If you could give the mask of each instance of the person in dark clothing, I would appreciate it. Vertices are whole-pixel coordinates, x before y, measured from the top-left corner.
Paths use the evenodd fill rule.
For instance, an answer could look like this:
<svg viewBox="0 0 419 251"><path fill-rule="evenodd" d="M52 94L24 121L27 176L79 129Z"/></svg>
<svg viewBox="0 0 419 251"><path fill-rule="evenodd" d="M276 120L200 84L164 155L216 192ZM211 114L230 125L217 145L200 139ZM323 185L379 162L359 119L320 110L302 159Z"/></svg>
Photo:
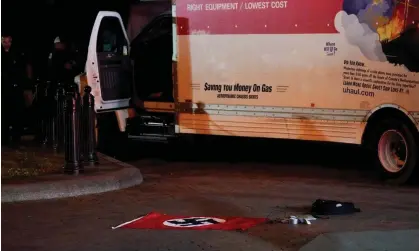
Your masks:
<svg viewBox="0 0 419 251"><path fill-rule="evenodd" d="M64 83L68 83L72 81L75 75L75 62L73 59L72 51L70 49L64 41L61 41L60 37L55 37L53 49L49 56L49 77L52 82L57 83L59 82Z"/></svg>
<svg viewBox="0 0 419 251"><path fill-rule="evenodd" d="M20 140L22 129L22 124L25 108L25 102L23 93L28 81L28 74L29 68L24 53L13 46L12 45L12 35L4 35L2 38L2 60L1 69L2 101L2 121L1 125L2 129L2 145L10 143L10 137L16 143Z"/></svg>

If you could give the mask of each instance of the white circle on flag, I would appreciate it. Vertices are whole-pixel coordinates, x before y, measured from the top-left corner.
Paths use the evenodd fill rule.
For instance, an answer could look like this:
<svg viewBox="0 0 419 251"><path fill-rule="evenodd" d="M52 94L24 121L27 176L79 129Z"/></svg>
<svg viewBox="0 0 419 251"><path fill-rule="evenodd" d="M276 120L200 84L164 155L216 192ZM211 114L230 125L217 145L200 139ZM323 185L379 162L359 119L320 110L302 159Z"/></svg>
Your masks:
<svg viewBox="0 0 419 251"><path fill-rule="evenodd" d="M218 218L210 217L190 217L188 218L178 218L167 220L163 222L163 225L171 227L184 228L195 227L199 227L217 224L221 224L226 222L226 220Z"/></svg>

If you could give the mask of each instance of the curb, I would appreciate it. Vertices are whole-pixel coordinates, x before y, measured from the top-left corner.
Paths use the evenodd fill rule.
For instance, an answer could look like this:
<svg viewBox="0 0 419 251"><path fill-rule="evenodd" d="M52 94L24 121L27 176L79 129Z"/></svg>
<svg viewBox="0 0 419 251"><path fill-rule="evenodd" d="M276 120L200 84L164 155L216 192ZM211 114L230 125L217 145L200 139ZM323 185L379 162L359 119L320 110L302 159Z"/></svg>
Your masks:
<svg viewBox="0 0 419 251"><path fill-rule="evenodd" d="M123 168L118 170L97 175L86 178L82 177L69 180L62 180L51 182L43 182L21 185L10 184L12 185L2 185L1 190L1 202L12 202L36 200L52 199L74 197L83 195L96 194L105 192L118 190L138 185L143 182L143 177L139 169L133 166L110 157L102 153L98 153L98 158L111 162L112 165L116 165Z"/></svg>

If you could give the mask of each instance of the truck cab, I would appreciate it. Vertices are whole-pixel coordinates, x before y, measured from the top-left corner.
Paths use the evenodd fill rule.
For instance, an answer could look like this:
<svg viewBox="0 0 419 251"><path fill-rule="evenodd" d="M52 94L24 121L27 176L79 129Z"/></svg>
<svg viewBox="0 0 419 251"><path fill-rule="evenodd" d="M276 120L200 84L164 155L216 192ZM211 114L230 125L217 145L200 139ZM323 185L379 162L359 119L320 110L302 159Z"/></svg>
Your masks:
<svg viewBox="0 0 419 251"><path fill-rule="evenodd" d="M99 11L94 22L90 38L84 75L76 77L76 81L79 85L82 92L85 85L91 86L95 101L95 110L98 115L98 127L111 127L107 124L117 122L118 130L114 125L111 131L107 130L99 135L99 141L108 134L124 133L124 137L145 140L165 140L174 135L175 109L173 71L176 57L173 52L174 44L173 32L175 28L173 23L171 1L159 1L137 6L146 10L153 8L154 11L143 11L144 15L138 13L138 9L134 5L127 30L119 13L110 11Z"/></svg>

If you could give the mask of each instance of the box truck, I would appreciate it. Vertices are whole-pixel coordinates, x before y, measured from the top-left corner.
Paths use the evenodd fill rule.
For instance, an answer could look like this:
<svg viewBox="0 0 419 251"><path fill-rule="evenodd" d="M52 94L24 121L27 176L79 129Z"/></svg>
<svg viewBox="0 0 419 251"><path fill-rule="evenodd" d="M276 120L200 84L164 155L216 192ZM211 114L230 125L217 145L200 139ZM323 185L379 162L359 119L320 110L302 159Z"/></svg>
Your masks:
<svg viewBox="0 0 419 251"><path fill-rule="evenodd" d="M140 1L131 7L128 28L124 27L121 17L117 12L100 11L96 17L90 37L85 74L75 78L82 88L87 84L91 86L95 97L95 109L100 119L115 113L120 131L129 138L148 140L159 140L185 135L214 135L333 142L361 145L374 149L379 169L385 179L400 184L414 177L419 161L419 0L398 1L386 0L328 0L270 1L240 0L230 1L208 0L178 0L174 1ZM105 126L106 120L98 119L98 127Z"/></svg>

